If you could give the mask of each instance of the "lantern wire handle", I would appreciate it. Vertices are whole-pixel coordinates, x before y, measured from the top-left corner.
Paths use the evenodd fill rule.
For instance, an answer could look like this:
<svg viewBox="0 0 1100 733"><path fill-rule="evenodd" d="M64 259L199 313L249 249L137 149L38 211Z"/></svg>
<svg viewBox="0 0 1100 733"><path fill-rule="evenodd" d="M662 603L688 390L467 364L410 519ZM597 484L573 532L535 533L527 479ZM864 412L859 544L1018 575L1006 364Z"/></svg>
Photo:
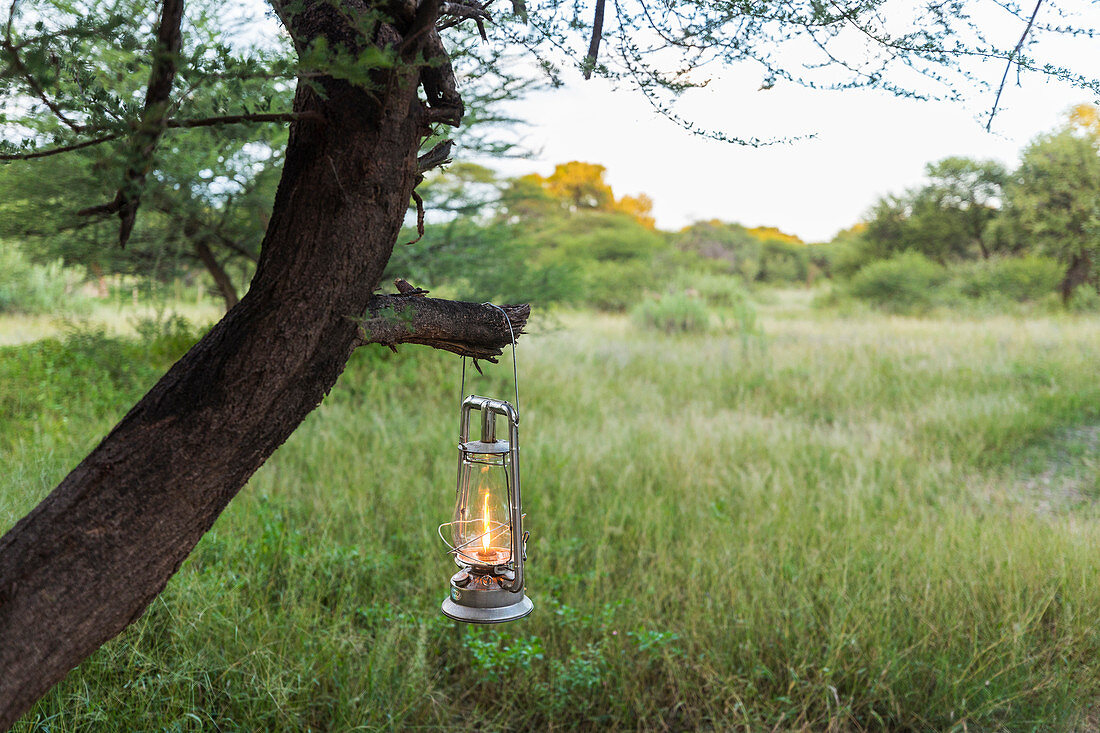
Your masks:
<svg viewBox="0 0 1100 733"><path fill-rule="evenodd" d="M513 377L515 392L516 423L518 424L520 410L520 402L518 386L518 372L516 360L516 343L513 328L509 317L506 311L502 308L491 302L486 302L481 305L491 306L501 312L505 319L508 326L511 341L513 361ZM468 357L462 356L462 373L460 389L460 404L465 397L466 359Z"/></svg>

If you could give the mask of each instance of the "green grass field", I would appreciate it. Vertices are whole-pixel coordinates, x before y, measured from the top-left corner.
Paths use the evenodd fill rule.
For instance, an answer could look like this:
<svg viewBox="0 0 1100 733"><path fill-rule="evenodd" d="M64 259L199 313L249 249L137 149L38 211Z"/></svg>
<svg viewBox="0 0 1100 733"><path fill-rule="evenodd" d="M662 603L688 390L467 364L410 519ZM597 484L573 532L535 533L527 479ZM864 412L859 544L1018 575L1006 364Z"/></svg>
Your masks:
<svg viewBox="0 0 1100 733"><path fill-rule="evenodd" d="M537 326L520 344L523 465L534 615L503 627L462 628L438 613L453 568L435 532L452 510L458 413L459 359L417 347L361 350L326 401L245 488L141 620L86 661L17 724L15 731L229 731L689 729L756 730L1096 730L1100 696L1100 317L917 319L861 314L843 318L809 309L806 295L778 295L759 314L763 338L744 341L735 335L666 336L645 332L627 318L570 314ZM94 444L168 363L171 351L102 335L0 348L0 532L33 506ZM507 398L512 370L501 366L467 383L471 390Z"/></svg>

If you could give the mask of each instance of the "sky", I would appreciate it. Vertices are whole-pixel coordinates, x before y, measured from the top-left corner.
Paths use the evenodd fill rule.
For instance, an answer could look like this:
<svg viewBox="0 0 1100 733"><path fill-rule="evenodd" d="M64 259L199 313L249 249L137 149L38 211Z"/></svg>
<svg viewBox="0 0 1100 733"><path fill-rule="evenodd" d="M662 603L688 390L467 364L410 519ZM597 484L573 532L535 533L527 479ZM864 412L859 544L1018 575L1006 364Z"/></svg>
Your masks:
<svg viewBox="0 0 1100 733"><path fill-rule="evenodd" d="M507 110L527 123L519 140L532 153L524 159L472 159L507 176L552 172L555 164L577 160L605 165L607 179L618 196L644 193L652 197L658 227L675 231L697 220L718 219L750 226L775 226L808 242L825 241L859 221L879 197L921 184L926 165L952 155L995 160L1014 168L1022 150L1036 136L1060 126L1073 106L1097 101L1086 92L1036 74L1010 75L990 132L984 129L1004 65L998 61L971 68L993 89L963 91L964 102L920 102L870 90L815 91L784 82L762 91L760 74L749 69L715 69L706 88L688 91L678 103L678 113L706 128L721 130L740 137L802 139L753 149L695 135L656 112L637 90L613 88L605 79L582 80L577 68L564 68L565 88L531 93ZM1094 71L1098 41L1087 37L1067 39L1058 35L1052 44L1035 35L1029 54L1087 74ZM1022 33L1021 23L993 3L981 18L984 34L1013 43ZM251 0L240 7L254 16L253 31L262 35L281 32L261 1ZM1076 25L1100 25L1098 0L1067 0L1062 4L1085 12L1087 17ZM1038 23L1058 21L1057 11L1048 0ZM981 12L982 4L972 4L967 12ZM457 148L456 158L469 159Z"/></svg>
<svg viewBox="0 0 1100 733"><path fill-rule="evenodd" d="M529 124L522 142L536 153L526 160L486 162L506 174L551 173L555 164L575 159L604 165L615 195L645 193L652 198L658 227L673 231L697 220L714 218L750 226L776 226L807 241L824 241L857 222L880 196L920 184L926 164L953 155L998 160L1012 168L1029 140L1060 125L1073 105L1092 101L1088 93L1035 78L1006 88L990 133L984 130L994 92L974 96L966 104L899 99L888 93L858 90L816 92L800 88L758 90L759 84L713 83L686 104L706 123L739 135L814 137L754 149L697 136L655 112L642 95L630 90L614 90L603 80L575 78L564 89L535 93L515 109Z"/></svg>

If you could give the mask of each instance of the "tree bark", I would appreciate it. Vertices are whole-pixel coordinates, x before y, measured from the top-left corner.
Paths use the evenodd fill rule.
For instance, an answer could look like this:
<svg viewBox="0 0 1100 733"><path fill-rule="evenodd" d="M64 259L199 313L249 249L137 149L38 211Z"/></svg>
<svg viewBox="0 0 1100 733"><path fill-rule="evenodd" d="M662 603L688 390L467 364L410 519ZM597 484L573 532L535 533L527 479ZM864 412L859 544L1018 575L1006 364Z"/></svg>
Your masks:
<svg viewBox="0 0 1100 733"><path fill-rule="evenodd" d="M255 276L245 297L175 365L43 502L0 538L0 730L9 728L36 700L84 658L142 614L242 485L318 404L334 384L354 347L364 342L355 319L366 313L394 244L418 176L417 154L430 112L417 97L418 68L409 64L376 73L370 92L333 78L323 80L323 96L300 84L293 110L322 116L323 123L306 114L292 125L284 168ZM308 2L292 17L277 7L299 43L322 34L332 42L363 41L330 3ZM497 311L483 307L489 326L476 333L463 326L468 337L498 348L510 340ZM378 23L373 44L397 47L401 29ZM442 319L436 335L444 341L448 328Z"/></svg>
<svg viewBox="0 0 1100 733"><path fill-rule="evenodd" d="M1063 280L1060 284L1063 305L1068 307L1069 302L1073 292L1078 286L1087 281L1091 270L1091 259L1088 253L1073 254Z"/></svg>
<svg viewBox="0 0 1100 733"><path fill-rule="evenodd" d="M461 355L494 362L513 335L516 339L523 331L530 313L530 305L509 305L498 310L491 305L449 301L423 297L415 295L379 295L372 297L368 305L366 316L358 321L361 339L365 343L376 343L393 347L397 344L408 343L427 345Z"/></svg>
<svg viewBox="0 0 1100 733"><path fill-rule="evenodd" d="M217 287L225 302L227 312L239 302L238 295L230 277L217 259L205 240L197 239L192 240L194 251L214 280Z"/></svg>

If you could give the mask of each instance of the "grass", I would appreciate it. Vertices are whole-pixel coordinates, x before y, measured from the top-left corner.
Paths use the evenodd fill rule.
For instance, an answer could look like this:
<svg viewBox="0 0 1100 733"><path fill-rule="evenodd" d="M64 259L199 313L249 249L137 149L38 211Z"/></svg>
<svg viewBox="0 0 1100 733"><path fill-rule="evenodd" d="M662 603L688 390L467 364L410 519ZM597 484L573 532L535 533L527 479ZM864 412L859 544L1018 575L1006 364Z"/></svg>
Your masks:
<svg viewBox="0 0 1100 733"><path fill-rule="evenodd" d="M1088 447L1100 418L1100 317L917 319L866 314L837 319L784 294L760 313L763 342L713 335L668 336L639 329L625 318L572 314L520 344L524 488L530 540L529 591L537 608L527 620L492 628L459 627L438 614L450 567L434 529L450 516L458 408L458 360L421 349L359 351L332 394L242 491L144 617L75 670L16 726L15 731L135 730L646 729L843 730L1079 730L1100 699L1100 517L1093 502L1100 469ZM35 373L36 350L66 351L58 344L0 348L0 453L0 531L30 509L100 437L163 367L142 361L135 343L110 338L119 369L89 367L99 350ZM1071 465L1079 500L1049 502L1027 482ZM510 395L510 369L497 367L468 387L495 395Z"/></svg>
<svg viewBox="0 0 1100 733"><path fill-rule="evenodd" d="M48 315L32 315L0 314L0 346L11 346L42 339L61 338L74 330L103 330L110 334L124 336L135 336L138 324L144 321L156 321L165 318L164 306L146 302L122 304L89 299L88 304L79 317L60 317ZM210 299L201 299L193 302L173 302L171 308L174 313L195 323L212 322L225 313L224 304Z"/></svg>

